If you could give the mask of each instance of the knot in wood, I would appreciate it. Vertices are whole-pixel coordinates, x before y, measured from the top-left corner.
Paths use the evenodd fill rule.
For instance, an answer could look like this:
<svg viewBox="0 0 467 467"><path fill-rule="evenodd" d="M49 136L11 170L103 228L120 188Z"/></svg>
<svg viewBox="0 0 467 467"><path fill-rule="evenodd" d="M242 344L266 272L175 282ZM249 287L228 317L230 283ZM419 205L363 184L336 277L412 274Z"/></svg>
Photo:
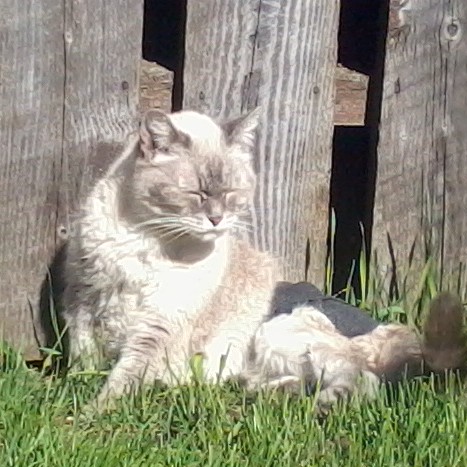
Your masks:
<svg viewBox="0 0 467 467"><path fill-rule="evenodd" d="M73 42L73 36L72 31L68 30L64 32L64 37L65 43L69 45L70 44Z"/></svg>
<svg viewBox="0 0 467 467"><path fill-rule="evenodd" d="M67 240L69 236L68 230L67 229L64 225L60 225L57 229L57 231L58 237L62 239L63 240Z"/></svg>
<svg viewBox="0 0 467 467"><path fill-rule="evenodd" d="M445 39L450 42L459 41L462 35L462 30L461 25L458 19L454 17L449 17L444 19L443 31Z"/></svg>

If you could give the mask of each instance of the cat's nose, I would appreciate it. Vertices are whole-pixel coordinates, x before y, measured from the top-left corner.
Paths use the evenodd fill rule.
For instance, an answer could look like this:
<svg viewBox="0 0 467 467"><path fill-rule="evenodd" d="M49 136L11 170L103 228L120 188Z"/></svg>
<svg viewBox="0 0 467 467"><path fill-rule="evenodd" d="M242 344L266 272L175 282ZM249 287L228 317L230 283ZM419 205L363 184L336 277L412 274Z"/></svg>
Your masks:
<svg viewBox="0 0 467 467"><path fill-rule="evenodd" d="M211 222L213 226L216 226L222 221L223 217L221 216L208 216L209 221Z"/></svg>

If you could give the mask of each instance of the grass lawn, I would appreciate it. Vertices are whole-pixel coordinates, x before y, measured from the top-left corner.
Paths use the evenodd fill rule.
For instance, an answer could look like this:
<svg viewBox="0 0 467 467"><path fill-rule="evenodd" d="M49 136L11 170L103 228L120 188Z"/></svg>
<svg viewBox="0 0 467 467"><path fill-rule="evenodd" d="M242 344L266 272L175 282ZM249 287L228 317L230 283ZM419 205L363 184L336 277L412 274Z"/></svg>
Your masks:
<svg viewBox="0 0 467 467"><path fill-rule="evenodd" d="M12 358L0 376L0 466L30 467L35 466L152 466L402 466L467 466L467 412L463 392L453 377L439 393L432 390L433 380L406 383L403 388L392 393L382 392L379 400L372 403L357 403L340 407L324 421L319 421L313 414L313 397L290 397L276 393L260 394L252 400L238 388L194 387L164 391L155 389L133 400L124 400L116 412L101 417L90 423L66 421L66 417L92 396L102 382L102 377L78 376L65 378L43 377L38 371L29 369L17 358Z"/></svg>
<svg viewBox="0 0 467 467"><path fill-rule="evenodd" d="M314 401L312 397L290 397L276 393L259 393L253 397L233 386L223 387L195 386L165 390L155 388L133 399L123 399L116 411L87 423L81 421L67 422L67 416L77 414L80 407L95 395L103 381L104 376L84 376L50 377L28 368L20 358L9 352L0 373L0 466L29 467L37 466L96 467L104 466L159 467L165 466L272 467L329 466L362 467L446 467L467 466L467 395L464 387L452 377L435 391L435 378L406 382L390 391L382 390L379 399L372 402L358 401L337 407L324 421L313 415ZM410 302L404 293L398 302L390 303L374 273L367 280L366 257L363 251L359 265L360 287L358 301L353 292L346 295L347 300L383 320L417 323L438 289L436 276L431 263L427 263ZM332 276L332 269L328 268L328 283Z"/></svg>

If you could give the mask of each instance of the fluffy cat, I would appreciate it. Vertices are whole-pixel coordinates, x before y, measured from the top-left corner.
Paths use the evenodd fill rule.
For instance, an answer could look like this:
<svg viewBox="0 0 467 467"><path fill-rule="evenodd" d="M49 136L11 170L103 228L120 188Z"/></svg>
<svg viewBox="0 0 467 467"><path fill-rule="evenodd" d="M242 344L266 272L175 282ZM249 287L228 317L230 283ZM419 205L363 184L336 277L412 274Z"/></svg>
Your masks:
<svg viewBox="0 0 467 467"><path fill-rule="evenodd" d="M220 381L236 376L243 378L248 386L297 384L300 378L325 381L320 397L324 404L357 389L371 395L380 376L392 365L422 359L422 343L413 331L404 326L378 326L369 333L351 339L341 334L329 319L311 305L299 306L289 316L269 318L276 283L281 279L279 265L270 255L258 251L232 234L235 229L248 229L245 219L256 188L253 161L258 111L222 125L199 113L184 111L168 115L152 110L144 116L139 134L130 135L126 145L86 198L68 244L65 272L64 316L68 330L70 364L87 368L100 366L105 362L114 361L112 369L94 404L99 410L108 406L112 400L142 384L159 381L170 385L190 382L189 359L196 354L202 354L207 381ZM360 374L364 380L363 386L358 383Z"/></svg>
<svg viewBox="0 0 467 467"><path fill-rule="evenodd" d="M185 382L189 377L189 356L202 352L207 380L217 380L221 355L229 354L221 379L238 374L244 368L251 338L268 313L268 305L276 278L272 259L228 234L235 227L242 229L248 226L242 218L248 211L255 189L255 178L252 162L258 111L220 127L206 116L188 111L168 115L150 110L143 119L140 135L131 135L127 146L87 197L69 242L65 269L64 316L68 329L69 351L72 364L88 367L100 366L102 361L117 360L97 400L97 406L105 406L111 398L120 396L136 384L158 380L168 384Z"/></svg>
<svg viewBox="0 0 467 467"><path fill-rule="evenodd" d="M442 373L446 370L460 370L465 374L467 358L466 337L463 328L463 306L458 297L446 292L441 293L432 301L424 325L423 334L420 338L415 331L407 326L396 324L377 324L362 311L323 295L316 300L316 292L312 290L313 286L306 284L309 296L315 299L306 301L301 305L293 304L289 313L283 313L263 323L255 335L253 343L254 356L249 363L249 370L240 376L251 390L266 386L281 387L291 392L302 391L304 381L309 386L320 386L318 410L325 411L338 399L350 397L355 391L368 398L375 397L382 382L399 382L403 377L411 378L432 373ZM330 299L336 302L330 309L324 309L321 302ZM286 292L293 297L295 288L303 284L295 284L287 287Z"/></svg>

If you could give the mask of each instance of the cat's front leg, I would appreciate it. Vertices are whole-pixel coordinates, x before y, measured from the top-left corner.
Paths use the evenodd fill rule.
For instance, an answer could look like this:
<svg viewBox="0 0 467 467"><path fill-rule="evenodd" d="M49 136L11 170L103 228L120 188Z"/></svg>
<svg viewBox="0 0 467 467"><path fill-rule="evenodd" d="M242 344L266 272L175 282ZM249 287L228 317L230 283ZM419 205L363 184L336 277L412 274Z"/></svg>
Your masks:
<svg viewBox="0 0 467 467"><path fill-rule="evenodd" d="M80 310L77 314L79 319L74 318L67 318L67 335L65 341L67 345L66 353L68 358L68 366L70 371L90 371L97 370L101 365L103 360L102 355L103 351L99 347L94 327L93 328L92 320L85 310Z"/></svg>
<svg viewBox="0 0 467 467"><path fill-rule="evenodd" d="M340 400L347 400L356 395L368 399L372 399L377 395L380 384L380 379L372 372L364 369L362 365L357 364L350 358L337 351L330 346L327 350L315 352L312 358L314 368L321 370L321 376L318 382L320 391L317 396L317 407L319 412L324 413L328 412L332 406Z"/></svg>
<svg viewBox="0 0 467 467"><path fill-rule="evenodd" d="M149 385L159 381L168 384L179 382L184 376L180 367L185 367L186 359L173 350L178 347L173 336L166 327L153 323L138 327L130 333L120 352L119 359L111 371L93 406L99 412L112 407L115 400L126 394L140 390L143 385Z"/></svg>

